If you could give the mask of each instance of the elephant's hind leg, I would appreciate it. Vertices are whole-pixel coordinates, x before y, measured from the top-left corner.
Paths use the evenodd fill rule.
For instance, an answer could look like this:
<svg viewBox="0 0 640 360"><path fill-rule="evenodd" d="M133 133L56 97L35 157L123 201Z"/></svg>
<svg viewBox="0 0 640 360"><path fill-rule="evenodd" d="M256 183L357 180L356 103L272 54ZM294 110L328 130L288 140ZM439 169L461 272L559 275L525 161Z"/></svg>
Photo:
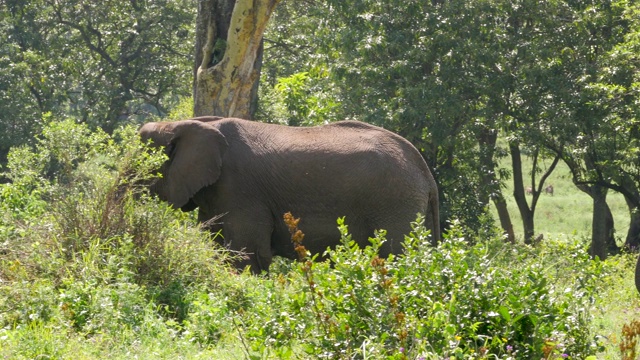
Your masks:
<svg viewBox="0 0 640 360"><path fill-rule="evenodd" d="M379 255L382 257L387 257L391 254L400 254L404 251L403 244L405 236L411 232L411 222L415 221L417 212L414 215L407 211L407 214L403 216L396 216L380 223L379 228L386 230L386 240L382 245L379 251Z"/></svg>

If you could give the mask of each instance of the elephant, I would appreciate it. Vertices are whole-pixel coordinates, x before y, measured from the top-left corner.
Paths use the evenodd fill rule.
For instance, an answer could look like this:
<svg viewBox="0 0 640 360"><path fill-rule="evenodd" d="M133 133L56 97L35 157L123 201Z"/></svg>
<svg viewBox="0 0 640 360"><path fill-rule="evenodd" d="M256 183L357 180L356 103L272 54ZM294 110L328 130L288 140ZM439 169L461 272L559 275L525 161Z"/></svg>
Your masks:
<svg viewBox="0 0 640 360"><path fill-rule="evenodd" d="M409 233L418 213L423 213L434 243L440 239L438 189L434 178L421 154L409 141L390 131L358 121L341 121L314 127L292 127L233 118L198 117L174 122L153 122L144 124L139 131L142 141L151 141L152 146L163 146L168 158L159 171L162 176L150 186L150 191L174 207L187 211L198 208L198 222L205 222L219 216L211 231L222 231L222 244L231 250L243 252L246 256L234 262L240 271L248 266L253 273L267 271L274 255L297 258L289 230L282 219L286 211L301 219L297 227L305 234L304 246L312 254L321 254L329 247L334 247L341 242L336 220L344 216L352 237L362 248L377 229L385 229L388 237L379 250L380 257L401 253L403 236Z"/></svg>

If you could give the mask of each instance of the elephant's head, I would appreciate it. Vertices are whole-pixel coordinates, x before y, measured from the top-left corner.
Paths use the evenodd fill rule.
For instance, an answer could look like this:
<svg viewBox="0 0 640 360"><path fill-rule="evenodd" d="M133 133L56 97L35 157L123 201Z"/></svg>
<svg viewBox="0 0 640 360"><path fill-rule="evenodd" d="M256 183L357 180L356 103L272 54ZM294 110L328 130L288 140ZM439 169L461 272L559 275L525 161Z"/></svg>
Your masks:
<svg viewBox="0 0 640 360"><path fill-rule="evenodd" d="M151 191L177 208L183 208L195 194L201 189L216 182L220 175L223 155L227 148L227 141L220 131L207 123L195 120L183 120L185 121L169 122L147 123L140 130L140 135L143 141L151 140L153 146L165 146L165 152L169 158L163 165L160 171L163 177L151 186Z"/></svg>

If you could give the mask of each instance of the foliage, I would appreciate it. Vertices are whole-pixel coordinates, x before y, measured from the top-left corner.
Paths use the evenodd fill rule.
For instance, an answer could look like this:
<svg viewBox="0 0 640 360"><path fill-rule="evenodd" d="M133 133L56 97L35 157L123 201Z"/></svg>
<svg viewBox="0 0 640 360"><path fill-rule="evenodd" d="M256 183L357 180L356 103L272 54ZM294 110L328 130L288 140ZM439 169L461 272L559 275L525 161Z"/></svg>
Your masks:
<svg viewBox="0 0 640 360"><path fill-rule="evenodd" d="M483 226L476 215L482 213L490 200L502 197L500 183L506 181L497 175L497 160L504 152L494 140L498 132L506 136L514 151L546 157L562 155L564 159L578 161L579 181L602 182L616 191L637 192L636 140L637 96L637 4L631 1L601 2L479 0L475 1L437 1L349 0L321 2L282 3L266 36L265 65L263 85L274 86L277 80L317 67L325 68L331 79L324 84L337 102L340 115L373 123L395 131L408 139L421 151L433 170L441 192L442 219L457 218L464 223L470 234L478 234ZM536 208L522 200L523 217ZM515 175L523 170L515 162L510 172ZM590 161L598 165L590 171L584 163ZM533 222L525 230L534 233ZM534 179L539 169L534 169L530 178Z"/></svg>
<svg viewBox="0 0 640 360"><path fill-rule="evenodd" d="M12 182L1 185L0 229L7 237L0 250L0 355L10 358L54 357L125 358L133 355L196 358L387 358L394 359L450 357L472 359L499 358L587 358L601 350L593 322L595 302L604 284L617 284L611 277L608 264L590 259L580 241L549 241L536 248L505 243L491 232L471 246L463 237L462 225L456 223L440 246L431 247L420 217L405 241L405 254L381 259L376 251L385 240L384 230L371 240L371 246L361 249L352 241L345 219L338 222L343 245L325 253L326 261L318 262L304 248L303 232L292 217L288 220L302 261L294 263L281 259L273 264L270 275L258 276L232 271L225 265L228 255L195 225L193 218L151 198L143 185L154 178L153 170L165 159L163 154L140 143L133 128L121 128L113 136L72 121L49 122L33 146L14 148L6 175Z"/></svg>
<svg viewBox="0 0 640 360"><path fill-rule="evenodd" d="M190 97L183 97L172 109L168 115L158 120L169 121L173 121L182 120L194 117L193 110L193 99Z"/></svg>
<svg viewBox="0 0 640 360"><path fill-rule="evenodd" d="M324 36L330 36L330 31L322 25L325 14L322 2L306 2L303 6L293 1L284 0L277 6L264 36L265 45L264 60L260 85L260 101L257 117L265 121L283 123L293 125L314 125L345 119L344 107L336 91L336 85L332 76L333 67L323 59L324 55L317 46Z"/></svg>
<svg viewBox="0 0 640 360"><path fill-rule="evenodd" d="M118 332L121 326L134 328L144 321L151 297L161 306L161 313L180 319L185 316L183 295L190 286L209 284L226 271L223 265L224 255L207 234L200 231L192 219L151 198L144 185L155 178L154 172L165 159L164 154L141 143L134 127L120 128L111 136L101 131L90 132L87 125L79 125L72 121L51 122L43 131L34 148L20 147L11 152L7 176L12 182L0 185L2 223L0 230L7 237L2 244L0 276L4 284L0 288L4 296L0 326L19 327L59 318L81 333ZM10 286L10 284L29 284L33 280L33 286Z"/></svg>
<svg viewBox="0 0 640 360"><path fill-rule="evenodd" d="M377 256L377 249L384 240L384 233L379 234L366 249L359 249L351 239L344 221L339 223L343 244L327 254L332 263L312 263L309 257L298 266L298 281L303 281L302 290L286 300L287 306L261 329L255 342L280 354L283 348L301 346L307 354L315 358L342 358L365 357L401 359L410 358L556 358L563 354L582 359L595 352L592 336L587 329L591 316L588 310L592 305L592 294L603 271L602 263L593 262L580 244L549 243L548 247L534 251L525 247L507 247L495 240L469 247L459 233L453 230L439 247L430 247L426 230L419 219L414 226L414 231L405 241L405 255L385 260ZM551 253L555 259L570 258L572 263L554 264L572 273L549 270L548 257Z"/></svg>
<svg viewBox="0 0 640 360"><path fill-rule="evenodd" d="M300 126L319 125L338 120L338 105L336 101L328 91L328 74L326 70L321 68L314 68L307 72L296 73L286 77L278 78L273 89L262 89L262 101L263 105L261 117L270 122L283 123L292 126Z"/></svg>
<svg viewBox="0 0 640 360"><path fill-rule="evenodd" d="M625 244L630 247L636 247L640 241L638 208L640 208L639 184L640 163L638 159L639 140L638 125L638 80L640 79L637 66L640 61L638 34L638 4L631 1L618 1L602 9L596 4L586 12L580 22L587 32L599 35L588 41L592 51L581 54L583 67L588 66L589 71L579 77L577 84L580 88L580 93L572 103L575 113L573 121L566 125L570 129L564 148L557 150L572 168L573 175L576 183L593 188L599 187L614 190L624 195L627 202L632 225Z"/></svg>
<svg viewBox="0 0 640 360"><path fill-rule="evenodd" d="M49 111L57 117L73 117L110 132L116 129L119 124L151 115L165 115L173 105L177 96L190 93L189 78L192 68L189 54L193 47L188 40L192 38L195 9L188 0L170 0L155 2L112 1L98 5L73 0L55 1L38 0L28 2L9 0L0 5L0 106L0 162L4 162L7 150L12 146L25 143L45 125L37 120Z"/></svg>

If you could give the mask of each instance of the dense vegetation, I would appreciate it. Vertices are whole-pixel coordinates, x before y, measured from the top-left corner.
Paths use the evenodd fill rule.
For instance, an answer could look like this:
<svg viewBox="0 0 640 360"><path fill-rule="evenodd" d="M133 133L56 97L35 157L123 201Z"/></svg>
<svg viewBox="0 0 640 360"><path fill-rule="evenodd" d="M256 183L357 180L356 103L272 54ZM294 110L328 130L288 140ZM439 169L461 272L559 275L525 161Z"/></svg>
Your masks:
<svg viewBox="0 0 640 360"><path fill-rule="evenodd" d="M127 358L133 355L145 358L200 357L271 358L390 358L394 359L487 358L585 358L606 350L610 328L597 328L599 308L609 306L605 295L616 288L631 305L630 258L621 257L604 263L590 258L582 241L546 241L537 247L506 244L498 234L485 234L471 246L456 223L438 247L431 247L419 217L405 242L405 255L383 260L375 255L385 233L380 233L365 250L357 248L348 235L348 224L338 220L343 245L329 253L330 262L316 263L306 256L299 262L279 261L268 275L258 277L232 270L223 261L231 255L217 246L210 233L200 230L191 217L149 197L143 185L165 156L140 144L133 126L121 129L111 136L101 131L92 132L85 126L66 121L47 124L34 147L15 147L10 154L7 175L12 181L2 186L0 227L2 260L0 271L0 355L9 358ZM297 231L294 219L289 219L293 232Z"/></svg>
<svg viewBox="0 0 640 360"><path fill-rule="evenodd" d="M136 125L151 118L183 119L191 114L193 32L197 5L193 0L111 1L98 5L76 0L0 1L0 356L7 358L345 358L429 359L452 358L634 358L640 323L631 310L639 306L632 279L633 254L618 254L620 245L640 246L640 158L639 154L640 6L636 1L536 1L524 0L422 1L368 0L280 2L266 33L258 118L299 127L352 117L386 127L411 140L427 159L439 183L447 237L436 249L424 244L424 229L417 219L403 256L382 260L374 252L385 236L381 233L366 250L351 247L347 224L340 223L344 246L329 252L333 264L279 261L268 275L258 277L236 272L224 264L231 255L216 245L215 235L200 230L192 215L175 211L147 194L145 186L164 157L137 141ZM559 189L584 192L591 200L590 206L563 204L556 216L567 217L593 209L589 231L558 236L534 221L547 178ZM558 167L569 170L562 184L552 173ZM623 209L613 208L609 194L615 192ZM542 242L529 246L538 232L547 235ZM622 214L627 217L624 226L614 222Z"/></svg>
<svg viewBox="0 0 640 360"><path fill-rule="evenodd" d="M196 9L191 1L173 0L149 2L127 1L111 1L106 4L94 4L78 0L51 1L43 0L27 1L10 0L0 3L0 127L0 160L3 164L9 147L27 142L42 129L44 114L51 113L56 118L70 117L110 132L123 123L152 115L166 115L179 96L190 94L192 40Z"/></svg>
<svg viewBox="0 0 640 360"><path fill-rule="evenodd" d="M545 169L541 164L543 159L562 161L570 167L575 185L594 200L593 254L603 258L618 251L611 234L616 227L605 199L609 192L621 193L628 204L630 232L622 235L632 248L640 244L640 188L638 172L638 28L638 4L633 1L508 1L504 0L438 1L354 0L279 4L266 33L258 119L302 126L350 117L381 125L406 137L420 149L434 171L440 187L444 219L459 219L469 232L481 231L478 214L485 213L490 202L499 210L497 222L513 241L512 222L523 220L523 233L517 236L528 243L540 230L535 228L535 210L545 180L557 162ZM9 147L27 142L44 126L43 117L50 112L55 119L72 118L110 133L123 123L138 123L152 115L164 116L192 89L194 17L198 7L192 1L174 0L150 3L135 1L114 1L98 7L74 0L40 1L5 1L0 8L0 107L0 162L4 163ZM507 212L502 185L511 180L519 214ZM523 154L538 160L529 175L521 169ZM497 165L503 156L509 156L512 165L502 172ZM504 147L496 146L499 134L508 141ZM533 188L533 198L526 200L525 187Z"/></svg>
<svg viewBox="0 0 640 360"><path fill-rule="evenodd" d="M266 76L276 83L275 90L285 96L283 103L290 124L312 120L318 112L321 118L353 117L384 126L401 134L418 146L434 170L442 192L443 218L458 218L468 228L478 231L481 225L477 219L491 201L501 210L506 196L501 187L505 181L512 181L519 214L524 223L524 240L529 242L536 232L534 219L537 202L554 159L564 161L571 169L576 186L593 198L595 218L594 239L596 243L593 252L602 258L610 251L612 223L605 200L608 189L622 193L628 201L631 221L635 223L638 188L638 101L638 3L631 1L502 1L498 0L410 2L361 0L318 3L305 7L285 7L276 16L273 30L266 35L272 45L267 54ZM538 160L530 174L522 171L523 154ZM508 234L511 220L507 211L498 211L501 225ZM496 165L502 156L509 156L513 165L501 173ZM499 133L508 141L503 148L496 146ZM526 185L533 189L533 196L528 202L525 196ZM634 246L636 234L632 231L628 240ZM282 78L272 79L269 69ZM547 169L541 162L548 157ZM328 115L317 109L330 110Z"/></svg>

